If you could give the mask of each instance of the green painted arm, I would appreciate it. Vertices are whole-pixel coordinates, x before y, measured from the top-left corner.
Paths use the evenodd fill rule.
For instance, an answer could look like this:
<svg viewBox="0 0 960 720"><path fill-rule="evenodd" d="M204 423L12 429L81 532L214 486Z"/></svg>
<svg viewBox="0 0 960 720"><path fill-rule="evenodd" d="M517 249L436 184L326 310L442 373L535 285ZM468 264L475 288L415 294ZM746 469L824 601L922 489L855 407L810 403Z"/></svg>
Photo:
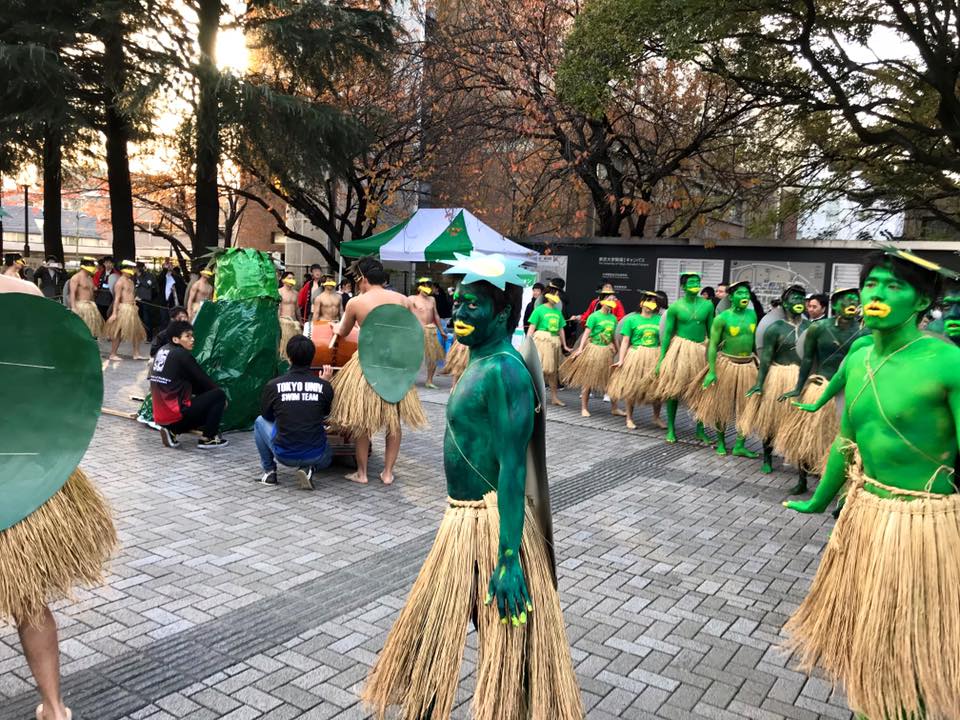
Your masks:
<svg viewBox="0 0 960 720"><path fill-rule="evenodd" d="M725 326L725 322L721 313L714 318L711 325L710 335L710 339L707 352L709 370L702 383L702 388L707 388L717 381L716 372L716 360L719 347Z"/></svg>
<svg viewBox="0 0 960 720"><path fill-rule="evenodd" d="M820 397L813 403L804 403L792 402L793 405L801 410L808 412L817 412L833 398L843 390L846 383L846 357L838 369L838 370L830 380Z"/></svg>
<svg viewBox="0 0 960 720"><path fill-rule="evenodd" d="M791 501L783 503L784 507L803 513L823 513L846 482L850 450L842 449L850 447L850 441L846 439L845 433L850 428L842 428L840 433L833 443L823 476L812 497L806 501Z"/></svg>
<svg viewBox="0 0 960 720"><path fill-rule="evenodd" d="M814 325L807 330L805 336L801 362L799 368L799 373L798 382L796 386L793 390L783 394L778 400L782 401L786 399L800 396L812 369L814 358L817 352L817 344L820 328L818 325Z"/></svg>

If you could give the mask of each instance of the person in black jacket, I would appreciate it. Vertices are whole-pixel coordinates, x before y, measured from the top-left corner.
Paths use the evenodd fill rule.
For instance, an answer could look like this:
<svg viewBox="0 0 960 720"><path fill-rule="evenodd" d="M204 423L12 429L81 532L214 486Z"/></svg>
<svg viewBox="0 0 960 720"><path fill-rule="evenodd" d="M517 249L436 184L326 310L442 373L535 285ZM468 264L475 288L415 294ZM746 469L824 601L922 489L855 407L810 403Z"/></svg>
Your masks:
<svg viewBox="0 0 960 720"><path fill-rule="evenodd" d="M62 303L63 290L67 279L67 275L57 257L49 254L44 262L34 275L34 282L40 289L44 296L50 299L55 299Z"/></svg>
<svg viewBox="0 0 960 720"><path fill-rule="evenodd" d="M535 307L538 303L538 300L543 294L545 287L542 283L538 282L532 286L532 299L527 305L523 313L522 324L524 333L526 333L529 327L529 319Z"/></svg>
<svg viewBox="0 0 960 720"><path fill-rule="evenodd" d="M186 309L181 306L170 308L171 323L163 330L157 333L151 344L150 355L153 358L160 349L171 341L169 331L173 322L180 321L188 321L188 315Z"/></svg>
<svg viewBox="0 0 960 720"><path fill-rule="evenodd" d="M165 447L174 448L179 446L178 435L198 428L202 429L202 435L196 446L201 449L212 449L227 446L229 442L220 435L219 428L227 400L225 392L215 384L201 368L192 354L194 343L193 327L188 321L175 321L166 329L171 341L158 350L152 364L149 378L152 396L154 421L161 426L161 439Z"/></svg>
<svg viewBox="0 0 960 720"><path fill-rule="evenodd" d="M299 487L305 490L314 490L313 478L314 472L329 467L332 462L332 450L328 444L325 425L333 399L333 388L330 382L334 373L330 366L324 366L319 377L312 371L310 365L315 353L315 344L305 335L296 335L287 342L286 350L291 366L287 373L268 382L262 391L261 414L254 422L254 435L263 471L260 482L267 485L277 485L277 463L298 468L296 474Z"/></svg>

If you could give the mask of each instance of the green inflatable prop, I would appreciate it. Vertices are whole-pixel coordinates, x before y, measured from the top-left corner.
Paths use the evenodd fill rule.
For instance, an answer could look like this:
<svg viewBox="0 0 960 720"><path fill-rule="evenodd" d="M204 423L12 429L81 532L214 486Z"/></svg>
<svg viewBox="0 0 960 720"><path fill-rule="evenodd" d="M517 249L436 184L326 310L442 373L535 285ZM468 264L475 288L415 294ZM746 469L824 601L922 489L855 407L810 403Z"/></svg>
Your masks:
<svg viewBox="0 0 960 720"><path fill-rule="evenodd" d="M361 327L358 340L359 361L366 381L384 401L398 404L413 385L423 360L424 351L423 328L413 313L404 306L391 304L377 307L368 314Z"/></svg>
<svg viewBox="0 0 960 720"><path fill-rule="evenodd" d="M103 398L103 383L99 348L81 319L56 301L20 294L0 294L0 375L3 387L8 389L3 402L3 430L0 448L0 530L5 530L33 513L60 489L81 460L94 433Z"/></svg>

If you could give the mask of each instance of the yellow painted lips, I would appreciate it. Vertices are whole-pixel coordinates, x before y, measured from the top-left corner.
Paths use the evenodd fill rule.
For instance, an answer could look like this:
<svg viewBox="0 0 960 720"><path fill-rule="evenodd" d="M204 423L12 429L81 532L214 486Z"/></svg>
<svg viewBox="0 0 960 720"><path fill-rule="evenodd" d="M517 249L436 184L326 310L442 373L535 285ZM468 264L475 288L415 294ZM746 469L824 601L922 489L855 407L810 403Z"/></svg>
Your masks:
<svg viewBox="0 0 960 720"><path fill-rule="evenodd" d="M470 335L475 330L475 326L463 322L459 320L456 320L453 325L454 333L459 337L464 337Z"/></svg>
<svg viewBox="0 0 960 720"><path fill-rule="evenodd" d="M859 306L853 305L855 306L848 306L843 309L843 313L848 316L853 316L858 312Z"/></svg>
<svg viewBox="0 0 960 720"><path fill-rule="evenodd" d="M883 318L889 315L892 310L891 306L885 303L877 301L872 301L864 306L864 313L866 316Z"/></svg>

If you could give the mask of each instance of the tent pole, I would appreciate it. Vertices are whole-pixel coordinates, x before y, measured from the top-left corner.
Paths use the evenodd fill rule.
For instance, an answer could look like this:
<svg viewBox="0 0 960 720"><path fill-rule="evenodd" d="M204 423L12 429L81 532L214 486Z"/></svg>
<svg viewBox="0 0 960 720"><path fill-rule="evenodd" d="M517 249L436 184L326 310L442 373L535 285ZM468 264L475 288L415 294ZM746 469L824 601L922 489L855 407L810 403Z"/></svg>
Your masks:
<svg viewBox="0 0 960 720"><path fill-rule="evenodd" d="M342 282L343 276L343 255L338 253L338 286Z"/></svg>

